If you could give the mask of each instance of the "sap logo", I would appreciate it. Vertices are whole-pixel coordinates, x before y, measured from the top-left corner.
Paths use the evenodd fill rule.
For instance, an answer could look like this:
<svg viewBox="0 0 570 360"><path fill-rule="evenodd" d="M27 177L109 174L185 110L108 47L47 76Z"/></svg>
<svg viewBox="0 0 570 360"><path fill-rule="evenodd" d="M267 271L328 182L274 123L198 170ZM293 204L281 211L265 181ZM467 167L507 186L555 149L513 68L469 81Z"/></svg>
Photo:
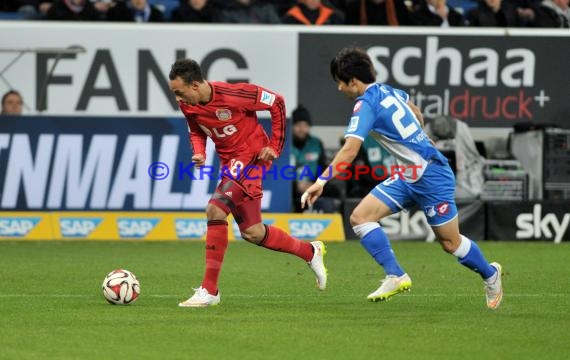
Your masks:
<svg viewBox="0 0 570 360"><path fill-rule="evenodd" d="M234 237L236 240L240 240L242 239L241 232L239 228L239 226L235 220L233 220L232 223L232 232L233 230ZM267 225L271 225L276 221L273 219L263 219L262 222Z"/></svg>
<svg viewBox="0 0 570 360"><path fill-rule="evenodd" d="M291 235L300 239L314 239L318 237L330 224L331 220L289 220L289 228L291 232Z"/></svg>
<svg viewBox="0 0 570 360"><path fill-rule="evenodd" d="M99 225L103 218L60 218L59 222L61 235L64 237L86 237Z"/></svg>
<svg viewBox="0 0 570 360"><path fill-rule="evenodd" d="M523 213L518 215L516 219L516 224L518 228L516 232L516 239L525 239L534 238L539 239L543 237L550 239L554 237L554 243L560 243L564 236L568 228L570 221L570 213L565 214L560 222L554 213L549 213L542 216L542 208L541 204L534 204L533 213ZM551 231L551 227L554 233Z"/></svg>
<svg viewBox="0 0 570 360"><path fill-rule="evenodd" d="M176 219L175 224L176 232L178 238L185 239L199 239L203 238L206 233L207 229L207 219Z"/></svg>
<svg viewBox="0 0 570 360"><path fill-rule="evenodd" d="M39 217L27 218L0 218L0 236L7 237L24 237L38 224L41 219Z"/></svg>
<svg viewBox="0 0 570 360"><path fill-rule="evenodd" d="M160 219L154 218L142 219L123 218L119 218L117 222L120 238L144 238L158 223Z"/></svg>

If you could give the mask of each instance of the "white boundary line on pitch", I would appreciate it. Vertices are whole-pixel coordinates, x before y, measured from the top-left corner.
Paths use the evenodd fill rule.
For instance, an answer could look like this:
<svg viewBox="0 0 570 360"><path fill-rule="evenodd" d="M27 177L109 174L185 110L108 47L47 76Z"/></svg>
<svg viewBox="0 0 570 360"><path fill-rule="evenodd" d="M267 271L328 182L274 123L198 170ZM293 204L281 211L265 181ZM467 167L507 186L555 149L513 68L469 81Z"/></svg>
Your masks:
<svg viewBox="0 0 570 360"><path fill-rule="evenodd" d="M223 297L232 298L310 298L343 297L347 298L354 297L361 297L366 295L360 294L325 294L315 295L293 294L257 294L253 295L243 294L230 294ZM33 297L58 298L86 298L96 296L95 294L0 294L0 298ZM437 293L433 294L400 294L399 297L479 297L483 294L450 294ZM564 293L527 294L521 293L514 293L512 294L506 293L505 297L557 297L570 296L570 294ZM140 296L155 298L177 298L184 297L184 295L164 294L143 294Z"/></svg>

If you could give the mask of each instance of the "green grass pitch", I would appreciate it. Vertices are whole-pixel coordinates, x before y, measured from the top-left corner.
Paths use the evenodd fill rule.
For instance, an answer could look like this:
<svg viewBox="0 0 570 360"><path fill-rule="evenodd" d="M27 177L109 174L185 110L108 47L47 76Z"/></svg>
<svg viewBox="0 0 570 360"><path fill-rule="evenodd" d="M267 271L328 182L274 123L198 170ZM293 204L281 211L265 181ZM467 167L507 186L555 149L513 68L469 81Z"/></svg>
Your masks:
<svg viewBox="0 0 570 360"><path fill-rule="evenodd" d="M395 297L386 303L368 303L365 296L378 286L383 273L357 242L328 244L329 285L325 292L317 291L309 267L293 256L269 251L246 243L232 243L228 250L221 279L222 304L218 307L199 309L178 308L177 303L191 295L191 288L199 285L203 269L203 243L183 242L148 243L128 242L0 242L0 359L350 359L570 359L570 244L522 243L481 243L489 260L498 260L504 267L505 298L500 310L486 310L481 280L442 251L437 244L415 243L395 243L394 248L402 264L414 280L412 291ZM131 306L108 305L100 292L101 281L110 270L123 267L135 273L141 282L141 297Z"/></svg>

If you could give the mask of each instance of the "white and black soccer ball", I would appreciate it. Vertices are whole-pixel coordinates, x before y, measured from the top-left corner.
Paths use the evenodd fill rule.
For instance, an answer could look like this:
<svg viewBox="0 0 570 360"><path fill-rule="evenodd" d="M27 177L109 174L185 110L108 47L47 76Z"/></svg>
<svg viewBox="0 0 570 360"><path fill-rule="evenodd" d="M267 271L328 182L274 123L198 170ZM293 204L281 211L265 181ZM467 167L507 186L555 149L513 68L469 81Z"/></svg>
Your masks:
<svg viewBox="0 0 570 360"><path fill-rule="evenodd" d="M140 284L135 275L129 271L124 269L116 269L108 274L103 281L102 287L103 295L108 302L112 304L127 305L132 303L138 299L140 292Z"/></svg>

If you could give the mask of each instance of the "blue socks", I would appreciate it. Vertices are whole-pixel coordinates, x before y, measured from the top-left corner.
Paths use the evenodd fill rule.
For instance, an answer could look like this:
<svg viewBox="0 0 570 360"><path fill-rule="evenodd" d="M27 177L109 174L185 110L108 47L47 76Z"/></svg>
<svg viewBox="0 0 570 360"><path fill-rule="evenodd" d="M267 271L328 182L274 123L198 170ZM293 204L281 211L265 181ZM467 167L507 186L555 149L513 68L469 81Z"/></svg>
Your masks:
<svg viewBox="0 0 570 360"><path fill-rule="evenodd" d="M401 276L405 273L399 264L390 245L389 239L379 224L370 222L352 227L355 232L361 239L361 244L376 261L377 263L383 267L387 275ZM487 280L495 275L496 269L488 263L477 244L461 234L461 243L453 255L457 257L460 264L480 274L483 279Z"/></svg>
<svg viewBox="0 0 570 360"><path fill-rule="evenodd" d="M379 264L383 267L387 275L392 275L401 276L405 273L400 266L390 245L388 237L378 223L365 223L367 224L358 225L353 228L355 232L361 239L361 244L374 259Z"/></svg>
<svg viewBox="0 0 570 360"><path fill-rule="evenodd" d="M488 263L477 244L464 236L461 235L462 240L457 250L452 254L459 258L458 259L459 263L480 274L483 279L489 279L496 273L496 269Z"/></svg>

